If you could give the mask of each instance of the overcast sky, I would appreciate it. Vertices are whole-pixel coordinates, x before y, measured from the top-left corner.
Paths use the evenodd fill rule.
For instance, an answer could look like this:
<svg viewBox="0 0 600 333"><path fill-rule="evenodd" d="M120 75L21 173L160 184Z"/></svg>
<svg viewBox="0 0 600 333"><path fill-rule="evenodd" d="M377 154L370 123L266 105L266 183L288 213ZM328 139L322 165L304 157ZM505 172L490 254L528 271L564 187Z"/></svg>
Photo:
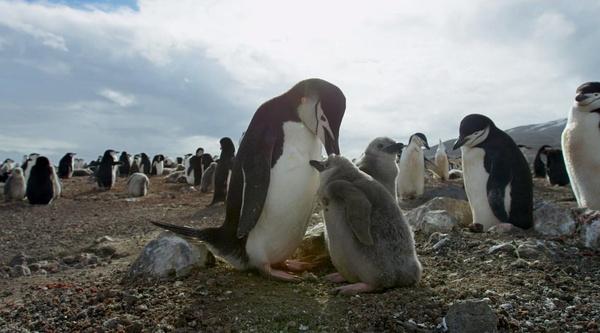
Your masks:
<svg viewBox="0 0 600 333"><path fill-rule="evenodd" d="M373 137L385 135L404 141L414 132L424 132L432 143L457 136L460 119L470 113L485 113L502 129L566 117L577 86L584 81L600 80L600 1L590 1L359 1L203 0L55 1L0 1L0 159L36 151L56 160L70 150L89 160L109 148L136 153L182 155L202 146L216 155L220 136L231 136L236 143L259 104L282 93L304 78L319 77L338 85L347 97L347 108L341 131L341 153L356 157Z"/></svg>

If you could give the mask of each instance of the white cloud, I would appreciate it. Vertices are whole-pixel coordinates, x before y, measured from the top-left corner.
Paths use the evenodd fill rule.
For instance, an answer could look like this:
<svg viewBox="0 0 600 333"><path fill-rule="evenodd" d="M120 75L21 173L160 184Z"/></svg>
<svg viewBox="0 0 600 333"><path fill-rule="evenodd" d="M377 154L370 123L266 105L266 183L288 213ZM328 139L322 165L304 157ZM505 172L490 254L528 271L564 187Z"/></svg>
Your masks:
<svg viewBox="0 0 600 333"><path fill-rule="evenodd" d="M109 89L104 89L100 91L99 90L98 95L99 95L118 105L122 107L128 107L133 105L136 103L136 99L134 95L123 93L115 90Z"/></svg>

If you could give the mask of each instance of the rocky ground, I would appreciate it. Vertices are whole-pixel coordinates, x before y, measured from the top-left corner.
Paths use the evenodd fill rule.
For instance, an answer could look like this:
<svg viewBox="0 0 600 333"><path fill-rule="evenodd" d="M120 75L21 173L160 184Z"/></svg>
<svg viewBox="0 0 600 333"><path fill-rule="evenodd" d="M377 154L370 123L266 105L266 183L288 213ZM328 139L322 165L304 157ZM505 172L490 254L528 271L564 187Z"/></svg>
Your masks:
<svg viewBox="0 0 600 333"><path fill-rule="evenodd" d="M204 208L210 201L210 195L200 193L183 184L168 184L159 178L152 178L150 195L140 199L128 199L124 191L124 178L111 192L98 192L86 177L64 181L64 197L47 207L32 207L25 203L0 203L0 332L48 331L53 332L85 331L158 332L280 331L285 332L376 331L421 332L442 331L442 321L454 304L464 300L483 300L497 317L497 329L501 332L597 332L600 321L600 257L596 251L583 247L577 237L542 237L532 232L511 234L473 233L459 226L446 233L417 231L415 235L419 257L424 267L424 277L417 287L349 297L330 294L334 284L323 281L322 276L334 270L329 263L305 275L302 283L294 284L268 280L253 272L238 272L219 260L211 267L194 271L186 277L158 281L126 279L129 267L146 244L160 233L149 221L160 221L197 226L218 225L223 219L223 206ZM560 208L574 206L569 189L546 187L543 181L536 181L536 200L555 201ZM429 193L438 193L441 184L431 180L428 185ZM462 185L459 180L447 186L453 194ZM424 202L403 205L408 210Z"/></svg>

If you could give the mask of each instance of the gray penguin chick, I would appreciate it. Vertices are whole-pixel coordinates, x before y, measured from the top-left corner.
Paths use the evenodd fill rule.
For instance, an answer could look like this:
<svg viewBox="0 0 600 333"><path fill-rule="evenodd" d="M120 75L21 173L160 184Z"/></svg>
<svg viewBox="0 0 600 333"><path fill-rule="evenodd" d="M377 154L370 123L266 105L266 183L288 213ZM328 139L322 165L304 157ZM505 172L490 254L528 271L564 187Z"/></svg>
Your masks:
<svg viewBox="0 0 600 333"><path fill-rule="evenodd" d="M422 268L416 254L412 231L404 219L395 199L384 186L360 170L344 157L332 155L323 162L311 160L310 164L320 172L321 180L318 196L323 204L327 236L327 243L332 262L339 273L329 274L327 278L335 282L347 281L352 283L335 289L336 292L349 295L364 292L377 291L393 287L414 285L420 281Z"/></svg>
<svg viewBox="0 0 600 333"><path fill-rule="evenodd" d="M379 182L395 197L397 193L396 188L396 181L398 174L398 167L396 163L397 155L402 152L404 144L395 141L387 137L377 137L368 145L362 157L357 164L358 168L372 177Z"/></svg>

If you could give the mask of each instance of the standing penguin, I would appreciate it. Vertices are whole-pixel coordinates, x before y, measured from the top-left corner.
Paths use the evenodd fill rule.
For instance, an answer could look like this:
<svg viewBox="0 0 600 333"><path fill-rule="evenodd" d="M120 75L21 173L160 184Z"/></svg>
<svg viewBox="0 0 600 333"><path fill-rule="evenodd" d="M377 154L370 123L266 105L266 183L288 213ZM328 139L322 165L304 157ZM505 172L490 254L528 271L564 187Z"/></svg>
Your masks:
<svg viewBox="0 0 600 333"><path fill-rule="evenodd" d="M113 150L106 150L100 162L100 164L96 173L97 183L100 189L110 190L114 185L116 181L116 176L118 165L121 163L117 161L116 153L119 153Z"/></svg>
<svg viewBox="0 0 600 333"><path fill-rule="evenodd" d="M202 178L200 186L200 191L203 193L207 193L213 190L214 186L215 178L215 174L217 167L217 162L212 162L208 169L206 169L202 175Z"/></svg>
<svg viewBox="0 0 600 333"><path fill-rule="evenodd" d="M579 206L595 210L600 210L600 178L597 171L600 170L600 82L588 82L578 87L576 93L575 100L568 117L567 124L562 134L562 148L568 173L571 181L571 185Z"/></svg>
<svg viewBox="0 0 600 333"><path fill-rule="evenodd" d="M204 153L204 148L198 148L195 155L190 155L186 160L186 165L185 169L186 179L189 184L195 186L200 185L203 171L203 165L202 161Z"/></svg>
<svg viewBox="0 0 600 333"><path fill-rule="evenodd" d="M369 143L362 157L357 163L358 168L372 177L379 182L396 198L397 194L396 184L398 173L398 167L396 163L397 154L401 152L404 147L402 143L397 142L387 137L377 137Z"/></svg>
<svg viewBox="0 0 600 333"><path fill-rule="evenodd" d="M235 155L235 148L231 138L225 137L220 140L220 145L221 153L217 163L215 174L213 199L210 205L225 201L230 173L233 166L233 162Z"/></svg>
<svg viewBox="0 0 600 333"><path fill-rule="evenodd" d="M143 153L140 154L141 159L140 164L140 172L141 172L148 175L151 173L152 165L152 164L147 154Z"/></svg>
<svg viewBox="0 0 600 333"><path fill-rule="evenodd" d="M29 176L32 166L35 164L35 161L40 155L36 153L33 153L29 155L23 164L22 167L24 171L24 175L27 183Z"/></svg>
<svg viewBox="0 0 600 333"><path fill-rule="evenodd" d="M74 159L75 153L69 153L71 152L67 153L60 159L58 169L58 177L62 179L67 179L72 177L74 168Z"/></svg>
<svg viewBox="0 0 600 333"><path fill-rule="evenodd" d="M569 177L566 168L564 160L563 153L560 149L546 149L545 152L547 162L546 165L547 176L548 182L552 185L564 186L569 184Z"/></svg>
<svg viewBox="0 0 600 333"><path fill-rule="evenodd" d="M344 157L331 155L325 162L310 161L311 165L321 173L321 183L318 193L324 208L324 213L328 248L332 262L338 272L327 276L333 282L347 282L353 283L335 289L343 294L353 294L380 290L400 286L413 286L421 279L422 268L416 253L412 232L397 204L396 199L381 183L362 172Z"/></svg>
<svg viewBox="0 0 600 333"><path fill-rule="evenodd" d="M492 120L485 116L477 114L472 114L467 116L461 121L459 138L454 145L454 149L461 148L463 163L464 185L472 212L474 224L481 224L485 230L497 225L507 228L513 225L523 229L527 229L533 227L533 189L531 173L527 161L511 137L496 127Z"/></svg>
<svg viewBox="0 0 600 333"><path fill-rule="evenodd" d="M140 172L141 158L142 157L138 154L136 154L133 158L129 171L129 175L133 174L134 173Z"/></svg>
<svg viewBox="0 0 600 333"><path fill-rule="evenodd" d="M164 155L160 154L153 156L151 175L155 175L162 176L164 171L164 165L165 159Z"/></svg>
<svg viewBox="0 0 600 333"><path fill-rule="evenodd" d="M43 205L49 204L55 196L54 190L55 188L53 177L54 172L49 160L43 156L38 156L34 161L30 161L30 172L28 180L27 179L26 193L29 203L36 205L38 204Z"/></svg>
<svg viewBox="0 0 600 333"><path fill-rule="evenodd" d="M539 178L544 178L547 176L546 171L546 166L542 158L545 153L546 149L551 148L549 145L544 145L539 148L535 157L533 165L534 169L534 177Z"/></svg>
<svg viewBox="0 0 600 333"><path fill-rule="evenodd" d="M123 151L120 156L119 159L120 164L118 168L119 172L120 177L126 177L130 174L131 170L130 154L129 154L125 151Z"/></svg>
<svg viewBox="0 0 600 333"><path fill-rule="evenodd" d="M214 252L225 259L238 269L256 268L267 276L287 281L298 281L298 277L281 270L302 270L307 264L286 261L295 251L303 239L314 205L319 183L319 173L309 165L309 160L321 159L322 144L328 154L334 153L339 154L338 135L346 104L342 91L331 83L318 79L308 79L297 84L284 94L268 101L259 107L251 121L239 147L234 164L226 204L226 214L224 224L219 227L201 230L154 222L158 226L186 235L196 237L207 243Z"/></svg>
<svg viewBox="0 0 600 333"><path fill-rule="evenodd" d="M415 133L410 138L408 146L404 149L400 158L399 167L398 185L397 189L400 200L410 200L421 196L424 192L425 162L424 154L422 149L423 145L426 149L430 149L425 135L421 133Z"/></svg>
<svg viewBox="0 0 600 333"><path fill-rule="evenodd" d="M127 184L127 189L130 196L135 197L139 197L146 196L148 191L149 185L149 179L145 174L141 173L135 173L128 177Z"/></svg>
<svg viewBox="0 0 600 333"><path fill-rule="evenodd" d="M438 147L435 156L435 162L436 166L440 173L439 176L442 181L449 180L449 163L445 145L440 138Z"/></svg>
<svg viewBox="0 0 600 333"><path fill-rule="evenodd" d="M24 176L23 171L20 167L17 167L12 170L10 175L6 181L4 188L5 201L9 201L13 200L18 201L22 200L25 196L26 192L26 185Z"/></svg>
<svg viewBox="0 0 600 333"><path fill-rule="evenodd" d="M5 159L5 160L0 166L0 182L4 182L8 179L10 174L14 167L14 161L11 159Z"/></svg>

